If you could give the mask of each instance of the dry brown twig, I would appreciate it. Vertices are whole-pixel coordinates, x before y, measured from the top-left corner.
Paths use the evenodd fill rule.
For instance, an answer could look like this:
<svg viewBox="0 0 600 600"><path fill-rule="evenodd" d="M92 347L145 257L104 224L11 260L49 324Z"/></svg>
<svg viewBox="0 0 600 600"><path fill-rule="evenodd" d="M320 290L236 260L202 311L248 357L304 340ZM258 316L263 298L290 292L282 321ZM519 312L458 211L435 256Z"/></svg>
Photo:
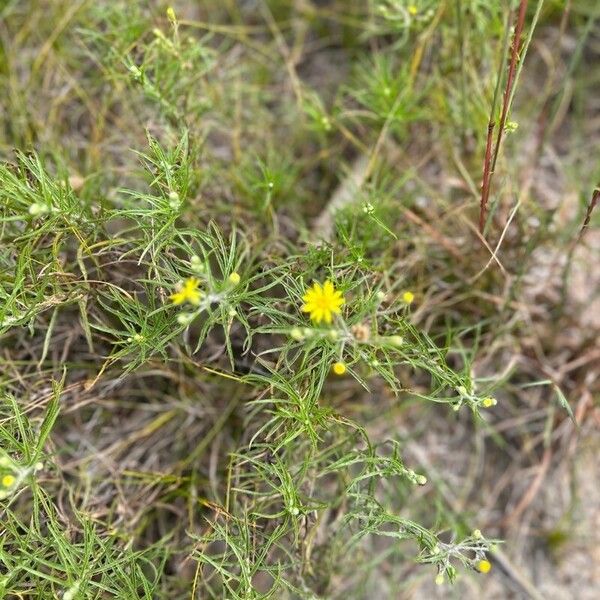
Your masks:
<svg viewBox="0 0 600 600"><path fill-rule="evenodd" d="M495 125L492 112L488 126L480 205L479 230L483 233L492 177L495 169L509 110L521 45L521 36L525 20L528 0L521 0L516 19L515 30L511 47L511 53L506 85L503 96L503 103L495 145L492 152L492 139Z"/></svg>

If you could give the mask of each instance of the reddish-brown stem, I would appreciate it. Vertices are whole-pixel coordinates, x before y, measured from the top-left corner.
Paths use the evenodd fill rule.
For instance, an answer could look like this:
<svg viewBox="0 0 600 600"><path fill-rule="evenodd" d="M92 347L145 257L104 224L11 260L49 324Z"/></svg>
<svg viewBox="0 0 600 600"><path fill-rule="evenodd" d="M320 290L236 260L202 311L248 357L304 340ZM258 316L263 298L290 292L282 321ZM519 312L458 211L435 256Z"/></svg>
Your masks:
<svg viewBox="0 0 600 600"><path fill-rule="evenodd" d="M525 20L528 0L521 0L518 13L516 19L515 30L511 46L511 53L506 85L503 96L502 109L496 141L493 152L493 159L491 148L494 125L492 114L488 128L488 135L486 149L480 206L479 230L483 233L492 177L495 169L501 143L510 105L510 100L514 83L521 44L521 37Z"/></svg>
<svg viewBox="0 0 600 600"><path fill-rule="evenodd" d="M490 170L492 151L492 145L494 126L495 128L493 121L490 121L488 125L484 166L482 184L482 190L479 221L479 230L482 234L484 228L487 205L487 200L489 193L488 188L490 180Z"/></svg>
<svg viewBox="0 0 600 600"><path fill-rule="evenodd" d="M490 178L493 173L495 168L501 142L510 106L510 100L515 77L517 63L519 59L519 53L521 45L521 36L525 20L528 0L521 0L511 49L511 56L506 86L504 94L502 110L491 169Z"/></svg>
<svg viewBox="0 0 600 600"><path fill-rule="evenodd" d="M589 225L593 211L600 199L600 184L597 189L595 189L590 202L587 209L584 221L577 240L579 242L582 238L586 231Z"/></svg>

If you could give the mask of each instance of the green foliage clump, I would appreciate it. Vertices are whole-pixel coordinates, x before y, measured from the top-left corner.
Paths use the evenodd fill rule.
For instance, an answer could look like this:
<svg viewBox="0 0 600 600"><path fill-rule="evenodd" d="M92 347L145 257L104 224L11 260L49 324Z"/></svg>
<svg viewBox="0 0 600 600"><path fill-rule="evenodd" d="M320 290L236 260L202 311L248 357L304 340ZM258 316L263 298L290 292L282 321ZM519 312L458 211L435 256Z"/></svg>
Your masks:
<svg viewBox="0 0 600 600"><path fill-rule="evenodd" d="M49 598L304 598L373 597L387 570L390 590L403 585L403 564L423 563L422 573L437 584L455 581L460 573L487 573L496 540L483 536L474 517L449 495L439 473L411 447L434 414L478 437L490 427L483 414L510 383L514 366L477 364L479 351L503 353L521 327L510 318L533 246L551 240L549 226L525 243L513 239L500 260L473 228L489 110L503 76L497 72L508 52L507 21L514 9L478 0L447 2L389 0L313 2L209 3L207 8L183 2L173 8L154 2L39 3L4 3L0 61L0 157L0 496L3 534L0 543L0 596ZM570 405L554 381L531 378L513 384L521 389L552 385L567 411ZM486 226L503 213L501 197L494 198ZM452 165L455 188L437 176ZM536 216L536 206L527 206L519 228ZM504 279L508 262L518 267L513 278ZM503 435L491 432L495 445L504 447ZM453 198L456 187L470 198ZM551 26L554 12L541 13Z"/></svg>

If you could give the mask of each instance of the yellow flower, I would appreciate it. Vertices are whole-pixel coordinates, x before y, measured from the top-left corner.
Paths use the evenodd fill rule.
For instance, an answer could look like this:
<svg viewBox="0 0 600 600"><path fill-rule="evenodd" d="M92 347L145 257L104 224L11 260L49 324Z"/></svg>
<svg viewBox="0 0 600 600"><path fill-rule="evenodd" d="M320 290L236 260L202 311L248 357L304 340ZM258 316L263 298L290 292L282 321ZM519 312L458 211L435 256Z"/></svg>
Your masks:
<svg viewBox="0 0 600 600"><path fill-rule="evenodd" d="M8 474L3 476L1 482L3 486L3 487L7 488L12 487L15 482L15 477L12 475Z"/></svg>
<svg viewBox="0 0 600 600"><path fill-rule="evenodd" d="M409 14L413 15L413 16L417 14L418 10L418 8L414 5L410 5L409 4L408 9Z"/></svg>
<svg viewBox="0 0 600 600"><path fill-rule="evenodd" d="M191 277L185 280L179 291L171 295L170 298L174 305L178 305L182 304L186 301L193 305L198 305L202 295L199 289L198 289L200 282L197 278Z"/></svg>
<svg viewBox="0 0 600 600"><path fill-rule="evenodd" d="M489 408L497 404L497 402L495 398L491 397L487 397L483 399L482 404L484 408Z"/></svg>
<svg viewBox="0 0 600 600"><path fill-rule="evenodd" d="M484 559L485 560L480 560L477 564L477 568L481 573L486 574L490 571L492 566L490 562L489 561Z"/></svg>
<svg viewBox="0 0 600 600"><path fill-rule="evenodd" d="M232 272L229 276L229 282L235 285L239 284L241 279L240 275L236 272Z"/></svg>
<svg viewBox="0 0 600 600"><path fill-rule="evenodd" d="M403 301L407 304L411 304L414 300L414 295L411 291L407 291L403 293L402 297Z"/></svg>
<svg viewBox="0 0 600 600"><path fill-rule="evenodd" d="M305 294L302 298L305 303L301 308L302 312L310 313L310 319L319 324L322 320L331 324L333 315L341 313L341 307L345 302L343 295L340 291L336 291L331 281L326 281L323 285L316 282L313 285Z"/></svg>
<svg viewBox="0 0 600 600"><path fill-rule="evenodd" d="M337 362L333 364L332 369L335 374L340 376L344 374L345 374L346 370L347 370L346 365L342 362Z"/></svg>

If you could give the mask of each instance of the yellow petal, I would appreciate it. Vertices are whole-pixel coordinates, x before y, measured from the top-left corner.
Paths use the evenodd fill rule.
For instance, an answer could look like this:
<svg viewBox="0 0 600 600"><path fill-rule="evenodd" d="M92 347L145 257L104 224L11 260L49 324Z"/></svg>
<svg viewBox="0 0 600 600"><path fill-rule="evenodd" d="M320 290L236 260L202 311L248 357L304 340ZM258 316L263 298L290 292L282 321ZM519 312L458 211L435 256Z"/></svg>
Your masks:
<svg viewBox="0 0 600 600"><path fill-rule="evenodd" d="M185 300L185 294L182 292L176 292L170 296L170 298L173 304L178 305L182 304Z"/></svg>
<svg viewBox="0 0 600 600"><path fill-rule="evenodd" d="M317 323L321 322L323 318L323 311L321 308L315 307L311 312L311 316L310 314L311 319Z"/></svg>
<svg viewBox="0 0 600 600"><path fill-rule="evenodd" d="M193 305L198 305L200 302L201 297L201 293L197 291L195 291L188 294L188 301Z"/></svg>

